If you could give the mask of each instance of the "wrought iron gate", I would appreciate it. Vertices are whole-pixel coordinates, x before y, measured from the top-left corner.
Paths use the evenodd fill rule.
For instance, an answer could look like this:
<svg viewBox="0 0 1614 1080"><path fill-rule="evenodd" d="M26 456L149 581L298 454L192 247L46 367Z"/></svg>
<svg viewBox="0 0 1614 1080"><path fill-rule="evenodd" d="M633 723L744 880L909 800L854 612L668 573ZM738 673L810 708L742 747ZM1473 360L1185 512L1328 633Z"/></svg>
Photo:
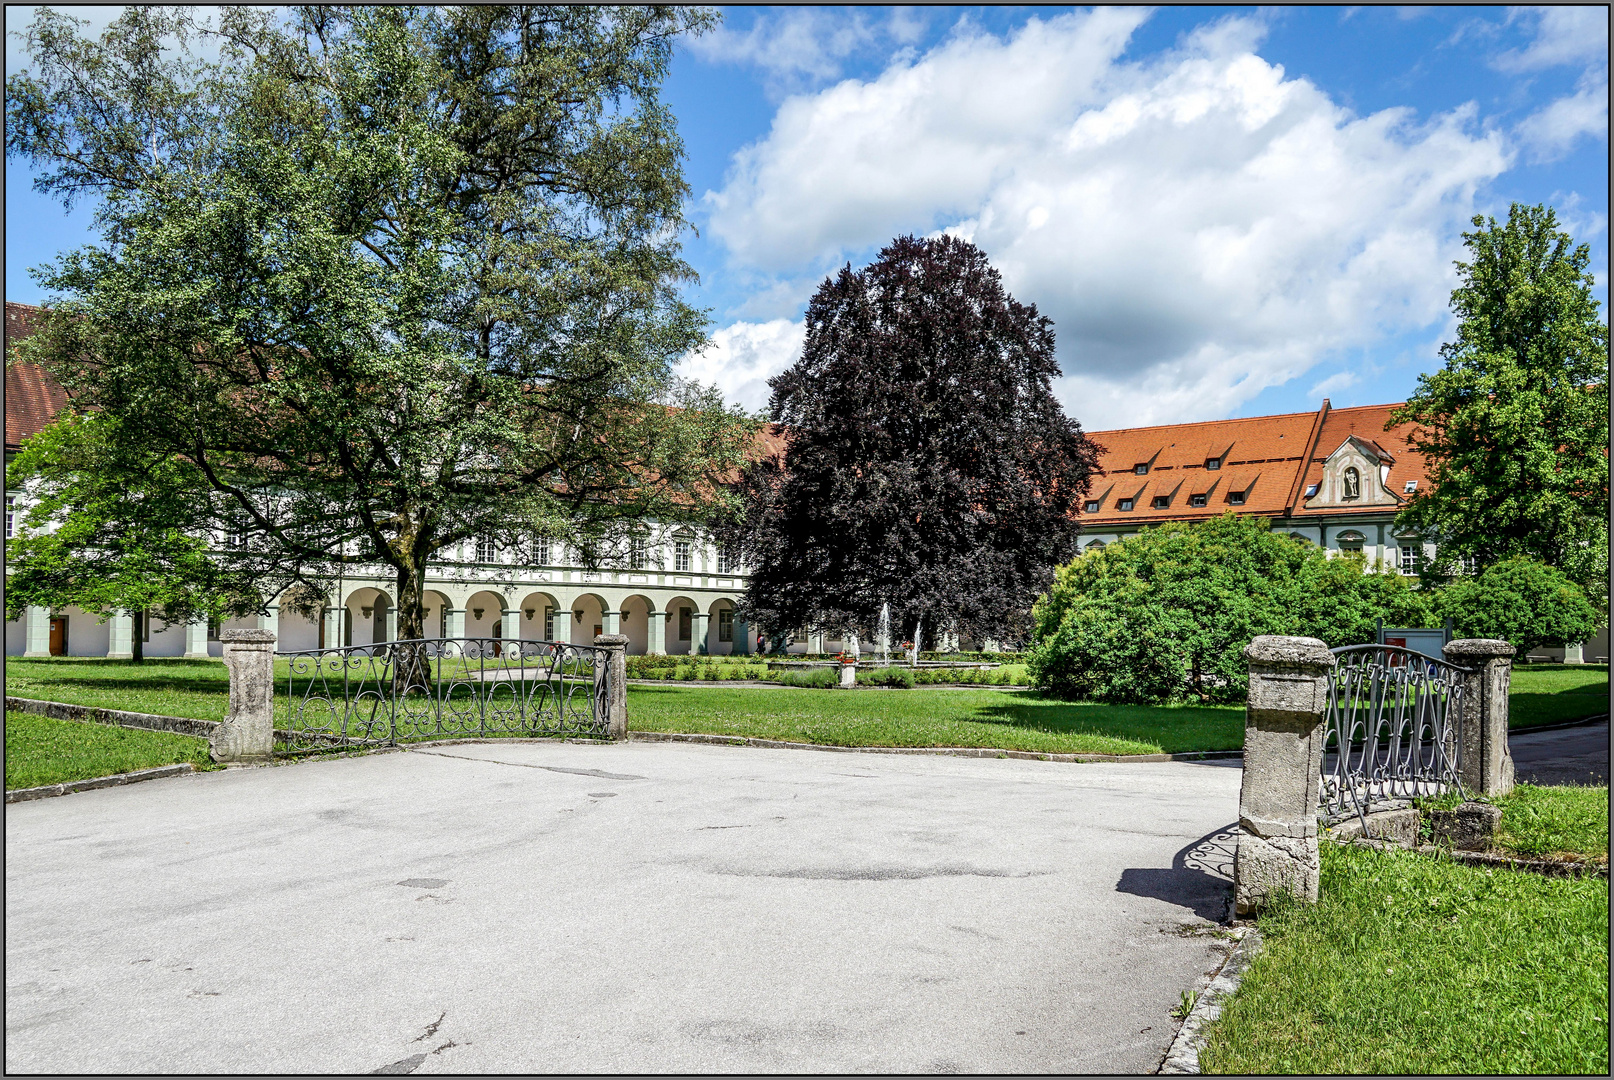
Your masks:
<svg viewBox="0 0 1614 1080"><path fill-rule="evenodd" d="M607 736L610 669L607 649L558 642L477 638L407 640L362 646L278 653L289 661L276 708L280 749L291 753L348 747L374 747L427 739L557 735Z"/></svg>
<svg viewBox="0 0 1614 1080"><path fill-rule="evenodd" d="M1324 726L1324 747L1319 818L1330 826L1354 813L1363 820L1374 805L1461 789L1463 693L1466 669L1404 648L1376 644L1334 649L1335 667L1330 679Z"/></svg>

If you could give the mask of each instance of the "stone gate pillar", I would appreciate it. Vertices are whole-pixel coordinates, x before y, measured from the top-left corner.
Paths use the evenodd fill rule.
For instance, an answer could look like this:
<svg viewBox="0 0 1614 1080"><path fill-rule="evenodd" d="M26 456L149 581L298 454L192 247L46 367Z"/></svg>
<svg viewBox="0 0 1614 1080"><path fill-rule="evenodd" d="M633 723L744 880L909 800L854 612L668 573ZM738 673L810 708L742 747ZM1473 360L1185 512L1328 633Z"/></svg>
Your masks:
<svg viewBox="0 0 1614 1080"><path fill-rule="evenodd" d="M276 636L273 631L261 629L236 629L221 631L223 658L229 673L229 711L210 739L210 753L214 762L259 762L271 760L273 750L273 667Z"/></svg>
<svg viewBox="0 0 1614 1080"><path fill-rule="evenodd" d="M1333 658L1323 641L1306 637L1258 636L1243 651L1249 663L1249 686L1240 805L1240 832L1234 869L1236 911L1243 916L1263 909L1273 894L1285 891L1307 901L1316 901L1320 874L1317 816L1321 768L1324 717Z"/></svg>
<svg viewBox="0 0 1614 1080"><path fill-rule="evenodd" d="M608 679L606 699L608 734L613 739L625 738L627 734L626 683L626 649L629 638L620 634L601 634L594 638L594 645L607 651L607 655L601 660L596 659L595 670L596 687L602 679Z"/></svg>
<svg viewBox="0 0 1614 1080"><path fill-rule="evenodd" d="M1463 679L1462 722L1460 732L1461 779L1467 794L1500 795L1512 791L1514 784L1514 767L1508 746L1509 700L1511 664L1515 651L1507 641L1493 639L1461 639L1447 643L1443 650L1446 661L1471 670Z"/></svg>

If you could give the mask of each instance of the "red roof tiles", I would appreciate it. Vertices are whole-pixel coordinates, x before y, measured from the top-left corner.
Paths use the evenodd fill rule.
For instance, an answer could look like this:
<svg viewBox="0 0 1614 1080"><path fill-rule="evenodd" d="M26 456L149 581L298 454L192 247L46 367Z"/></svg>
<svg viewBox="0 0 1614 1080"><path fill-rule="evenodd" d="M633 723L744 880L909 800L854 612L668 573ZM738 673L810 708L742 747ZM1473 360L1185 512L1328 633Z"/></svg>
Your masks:
<svg viewBox="0 0 1614 1080"><path fill-rule="evenodd" d="M22 441L42 430L67 403L66 393L51 375L35 364L10 363L13 345L30 336L34 328L34 319L40 309L31 305L7 302L5 306L4 344L7 363L5 373L5 446L8 451L18 449Z"/></svg>

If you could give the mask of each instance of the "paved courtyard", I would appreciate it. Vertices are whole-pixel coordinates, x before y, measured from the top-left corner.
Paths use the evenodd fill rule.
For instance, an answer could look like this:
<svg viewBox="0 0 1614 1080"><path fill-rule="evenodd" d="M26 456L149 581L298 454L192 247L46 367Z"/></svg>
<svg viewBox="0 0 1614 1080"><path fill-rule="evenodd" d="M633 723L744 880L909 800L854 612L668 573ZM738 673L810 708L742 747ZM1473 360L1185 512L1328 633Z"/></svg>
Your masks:
<svg viewBox="0 0 1614 1080"><path fill-rule="evenodd" d="M1186 763L1094 765L679 745L483 744L200 775L8 806L6 817L6 1068L11 1071L489 1072L520 1071L936 1071L1141 1072L1157 1066L1176 1028L1169 1009L1219 958L1215 938L1191 932L1224 910L1230 847L1214 835L1236 820L1239 769Z"/></svg>

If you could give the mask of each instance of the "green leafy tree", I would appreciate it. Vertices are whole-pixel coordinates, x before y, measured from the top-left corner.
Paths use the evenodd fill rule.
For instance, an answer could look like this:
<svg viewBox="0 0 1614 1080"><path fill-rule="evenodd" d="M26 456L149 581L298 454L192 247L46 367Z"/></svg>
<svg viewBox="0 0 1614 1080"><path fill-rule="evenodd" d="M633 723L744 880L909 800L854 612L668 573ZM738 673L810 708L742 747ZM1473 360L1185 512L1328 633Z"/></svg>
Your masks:
<svg viewBox="0 0 1614 1080"><path fill-rule="evenodd" d="M1543 645L1561 645L1584 641L1598 629L1603 616L1576 583L1559 570L1527 557L1513 557L1493 564L1477 576L1459 578L1438 592L1439 613L1451 618L1458 636L1504 639L1513 645L1520 660Z"/></svg>
<svg viewBox="0 0 1614 1080"><path fill-rule="evenodd" d="M274 14L222 7L215 28L186 9L130 8L96 41L65 14L42 7L25 36L31 67L7 79L7 155L42 169L35 186L68 202L92 196L101 240L35 272L56 299L20 353L55 373L80 411L106 416L92 454L99 476L22 475L69 512L83 509L71 486L141 493L126 506L101 501L95 527L63 535L95 542L137 521L136 503L166 508L164 527L195 537L238 535L242 543L215 553L229 579L253 578L261 604L290 585L319 588L345 566L378 567L396 579L400 635L419 635L426 564L451 562L461 542L482 537L520 553L539 536L563 536L597 560L614 558L637 520L704 520L743 460L754 426L709 391L676 380L672 362L704 341L704 316L679 299L678 285L693 275L678 253L687 190L675 122L658 95L676 37L711 25L710 13L665 7L470 7L296 8ZM217 61L197 61L188 46L203 39L217 47ZM155 491L152 461L174 461Z"/></svg>
<svg viewBox="0 0 1614 1080"><path fill-rule="evenodd" d="M1317 636L1331 647L1372 642L1379 617L1394 625L1426 625L1431 616L1428 598L1397 575L1368 572L1361 555L1330 558L1316 546L1271 531L1267 521L1229 514L1202 523L1168 523L1083 555L1059 569L1053 586L1034 608L1035 642L1027 663L1035 684L1063 696L1122 703L1156 701L1185 697L1212 702L1243 701L1249 681L1242 649L1258 634Z"/></svg>
<svg viewBox="0 0 1614 1080"><path fill-rule="evenodd" d="M1450 302L1459 322L1455 341L1442 345L1443 369L1421 377L1416 393L1390 419L1390 424L1417 423L1409 444L1425 456L1433 484L1414 496L1397 521L1437 543L1442 567L1465 557L1481 566L1524 555L1559 568L1594 596L1607 598L1609 505L1609 336L1591 292L1590 251L1561 230L1551 207L1512 205L1505 226L1476 215L1474 232L1464 234L1471 259L1457 264L1460 283Z"/></svg>

